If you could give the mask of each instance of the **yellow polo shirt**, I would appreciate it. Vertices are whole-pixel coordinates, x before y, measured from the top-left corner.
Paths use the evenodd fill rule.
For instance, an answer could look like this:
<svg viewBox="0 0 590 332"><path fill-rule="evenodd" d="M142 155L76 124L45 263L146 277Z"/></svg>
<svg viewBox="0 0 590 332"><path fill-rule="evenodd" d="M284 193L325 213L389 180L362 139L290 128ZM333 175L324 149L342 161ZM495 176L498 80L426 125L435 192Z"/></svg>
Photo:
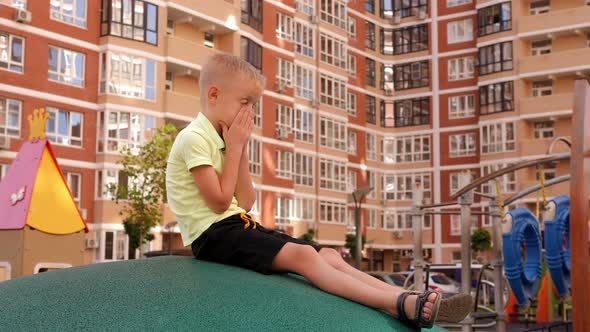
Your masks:
<svg viewBox="0 0 590 332"><path fill-rule="evenodd" d="M173 144L167 164L166 175L166 186L168 203L171 211L176 215L184 246L188 246L204 232L212 224L235 214L247 212L238 206L237 200L234 196L228 209L223 214L217 214L209 208L195 183L190 170L195 167L203 165L211 165L220 177L223 170L225 147L224 142L211 123L203 113L199 113L196 119L189 124L186 128L180 131Z"/></svg>

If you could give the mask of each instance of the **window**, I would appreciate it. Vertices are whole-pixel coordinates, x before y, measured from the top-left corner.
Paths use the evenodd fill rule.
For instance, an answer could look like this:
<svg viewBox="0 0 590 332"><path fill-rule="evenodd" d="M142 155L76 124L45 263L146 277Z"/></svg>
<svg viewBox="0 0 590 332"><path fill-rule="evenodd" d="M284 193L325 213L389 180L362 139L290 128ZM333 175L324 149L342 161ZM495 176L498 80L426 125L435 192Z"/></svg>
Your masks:
<svg viewBox="0 0 590 332"><path fill-rule="evenodd" d="M261 128L262 124L262 119L261 115L262 111L262 105L261 107L262 101L263 100L260 100L253 105L254 117L254 123L255 127Z"/></svg>
<svg viewBox="0 0 590 332"><path fill-rule="evenodd" d="M556 169L554 168L542 168L542 174L544 175L544 179L545 181L553 179L556 177ZM536 181L539 181L540 179L539 174L539 170L535 170L535 177Z"/></svg>
<svg viewBox="0 0 590 332"><path fill-rule="evenodd" d="M298 97L309 100L312 100L314 96L314 70L306 67L295 64L295 76L296 80L295 85L295 95Z"/></svg>
<svg viewBox="0 0 590 332"><path fill-rule="evenodd" d="M413 136L403 136L395 138L395 162L400 163L430 161L431 146L430 148L430 135L415 135ZM385 149L383 152L385 162ZM393 161L393 157L389 160Z"/></svg>
<svg viewBox="0 0 590 332"><path fill-rule="evenodd" d="M356 19L350 16L348 16L348 30L347 28L348 33L348 37L351 39L356 39Z"/></svg>
<svg viewBox="0 0 590 332"><path fill-rule="evenodd" d="M11 99L0 96L0 136L6 136L16 138L20 138L21 127L22 101Z"/></svg>
<svg viewBox="0 0 590 332"><path fill-rule="evenodd" d="M478 12L478 36L483 36L505 31L512 30L511 4L510 1L479 9Z"/></svg>
<svg viewBox="0 0 590 332"><path fill-rule="evenodd" d="M367 180L367 184L369 188L374 188L367 194L367 198L374 199L376 196L377 187L376 186L376 176L375 172L370 171L366 171Z"/></svg>
<svg viewBox="0 0 590 332"><path fill-rule="evenodd" d="M304 154L299 152L295 152L294 159L295 157L294 167L295 167L293 179L295 185L307 186L312 187L314 184L314 175L315 165L313 156Z"/></svg>
<svg viewBox="0 0 590 332"><path fill-rule="evenodd" d="M128 238L124 231L105 231L104 234L104 260L124 260L130 258L127 250L128 248ZM99 242L102 243L102 241Z"/></svg>
<svg viewBox="0 0 590 332"><path fill-rule="evenodd" d="M540 97L545 96L552 95L552 91L553 81L551 80L544 80L546 81L541 81L533 82L532 91L533 98L534 97Z"/></svg>
<svg viewBox="0 0 590 332"><path fill-rule="evenodd" d="M384 138L381 142L381 149L382 153L381 156L381 161L385 162L386 163L393 163L395 159L395 139L391 138Z"/></svg>
<svg viewBox="0 0 590 332"><path fill-rule="evenodd" d="M333 25L342 29L346 29L346 7L347 1L341 0L321 0L320 19L329 24Z"/></svg>
<svg viewBox="0 0 590 332"><path fill-rule="evenodd" d="M107 93L132 98L143 99L155 101L156 97L156 66L155 61L120 53L109 52L100 53L100 77L99 92L103 94Z"/></svg>
<svg viewBox="0 0 590 332"><path fill-rule="evenodd" d="M81 183L82 185L81 178L82 178L81 174L64 171L63 173L64 179L65 179L73 199L78 207L79 209L81 206Z"/></svg>
<svg viewBox="0 0 590 332"><path fill-rule="evenodd" d="M6 4L15 8L26 10L27 8L27 0L9 0L1 2Z"/></svg>
<svg viewBox="0 0 590 332"><path fill-rule="evenodd" d="M250 211L249 212L250 215L254 215L256 220L259 220L261 212L261 192L259 189L255 189L255 201Z"/></svg>
<svg viewBox="0 0 590 332"><path fill-rule="evenodd" d="M276 17L277 20L276 33L277 38L282 39L289 41L292 41L293 37L293 20L291 16L286 15L282 13L277 12Z"/></svg>
<svg viewBox="0 0 590 332"><path fill-rule="evenodd" d="M476 155L476 140L475 133L467 133L469 134L451 135L449 137L449 147L450 157L459 157L472 156Z"/></svg>
<svg viewBox="0 0 590 332"><path fill-rule="evenodd" d="M367 95L366 94L365 99L365 100L366 122L372 124L376 124L376 98L372 96Z"/></svg>
<svg viewBox="0 0 590 332"><path fill-rule="evenodd" d="M375 0L365 0L365 10L370 13L375 13Z"/></svg>
<svg viewBox="0 0 590 332"><path fill-rule="evenodd" d="M451 81L463 80L468 79L472 79L474 76L474 58L470 56L470 57L457 58L448 60L448 80Z"/></svg>
<svg viewBox="0 0 590 332"><path fill-rule="evenodd" d="M450 235L453 236L460 236L461 234L461 216L459 215L451 215L450 218ZM471 216L471 228L470 233L479 228L478 225L478 217L476 216Z"/></svg>
<svg viewBox="0 0 590 332"><path fill-rule="evenodd" d="M463 187L460 183L460 172L452 172L454 173L450 173L450 194L452 195L457 192L457 191ZM470 182L475 181L475 180L477 176L475 172L473 171L469 171L470 175Z"/></svg>
<svg viewBox="0 0 590 332"><path fill-rule="evenodd" d="M356 116L357 112L356 113L357 102L357 98L355 93L350 93L350 92L346 95L348 96L347 105L347 110L349 115L352 116Z"/></svg>
<svg viewBox="0 0 590 332"><path fill-rule="evenodd" d="M281 150L276 150L276 167L275 171L277 176L275 177L292 180L292 176L293 160L292 162L293 153L289 151Z"/></svg>
<svg viewBox="0 0 590 332"><path fill-rule="evenodd" d="M322 116L320 116L320 144L321 146L343 151L346 151L346 124L345 122Z"/></svg>
<svg viewBox="0 0 590 332"><path fill-rule="evenodd" d="M338 67L346 70L347 63L346 62L347 51L346 53L346 41L338 39L322 32L320 34L320 61L324 63Z"/></svg>
<svg viewBox="0 0 590 332"><path fill-rule="evenodd" d="M53 143L63 145L81 147L82 145L83 131L83 113L71 112L51 107L46 107L46 111L49 113L49 117L46 123L46 128L45 128L47 139Z"/></svg>
<svg viewBox="0 0 590 332"><path fill-rule="evenodd" d="M357 136L356 132L352 131L349 131L348 134L348 149L347 149L349 154L356 155L357 153Z"/></svg>
<svg viewBox="0 0 590 332"><path fill-rule="evenodd" d="M351 192L350 193L356 190L357 188L357 175L358 175L356 171L349 169L347 171L347 192Z"/></svg>
<svg viewBox="0 0 590 332"><path fill-rule="evenodd" d="M369 58L365 58L366 70L366 74L365 78L366 82L366 85L375 87L376 75L375 65L375 61Z"/></svg>
<svg viewBox="0 0 590 332"><path fill-rule="evenodd" d="M322 189L338 191L345 192L347 188L347 179L346 162L322 158L320 158L320 188Z"/></svg>
<svg viewBox="0 0 590 332"><path fill-rule="evenodd" d="M314 1L316 0L296 0L295 2L295 6L297 11L308 15L313 15L314 13Z"/></svg>
<svg viewBox="0 0 590 332"><path fill-rule="evenodd" d="M356 56L349 54L348 57L348 75L351 77L356 77L357 66L356 63Z"/></svg>
<svg viewBox="0 0 590 332"><path fill-rule="evenodd" d="M314 144L315 140L314 125L314 114L312 111L299 108L295 109L295 122L292 129L294 133L294 138L296 140L311 144Z"/></svg>
<svg viewBox="0 0 590 332"><path fill-rule="evenodd" d="M550 54L552 50L552 43L551 39L545 39L547 40L533 41L531 44L531 55L533 56L537 56L541 55Z"/></svg>
<svg viewBox="0 0 590 332"><path fill-rule="evenodd" d="M451 22L447 24L447 38L448 44L451 44L465 42L473 40L473 19L466 19L464 20Z"/></svg>
<svg viewBox="0 0 590 332"><path fill-rule="evenodd" d="M474 104L475 96L473 95L463 95L457 96L449 97L449 119L455 119L466 118L475 116Z"/></svg>
<svg viewBox="0 0 590 332"><path fill-rule="evenodd" d="M25 43L23 38L10 34L0 31L0 69L21 73L23 73Z"/></svg>
<svg viewBox="0 0 590 332"><path fill-rule="evenodd" d="M296 45L295 49L297 53L310 57L314 58L314 29L300 22L295 22L295 41Z"/></svg>
<svg viewBox="0 0 590 332"><path fill-rule="evenodd" d="M285 226L290 224L292 217L292 207L293 201L291 198L281 197L276 197L275 202L275 224L278 226Z"/></svg>
<svg viewBox="0 0 590 332"><path fill-rule="evenodd" d="M507 122L503 123L499 123L481 126L481 138L482 154L504 152L515 151L515 128L513 122Z"/></svg>
<svg viewBox="0 0 590 332"><path fill-rule="evenodd" d="M420 98L401 100L395 102L381 101L381 127L404 127L430 124L430 97L424 97Z"/></svg>
<svg viewBox="0 0 590 332"><path fill-rule="evenodd" d="M368 133L366 133L366 158L369 160L375 160L377 159L376 154L376 139L375 135Z"/></svg>
<svg viewBox="0 0 590 332"><path fill-rule="evenodd" d="M365 209L367 212L367 216L366 227L370 229L376 229L376 210L374 209Z"/></svg>
<svg viewBox="0 0 590 332"><path fill-rule="evenodd" d="M0 164L0 179L1 181L6 174L7 174L9 167L9 165L5 164Z"/></svg>
<svg viewBox="0 0 590 332"><path fill-rule="evenodd" d="M513 69L512 41L499 43L479 48L479 75L484 75Z"/></svg>
<svg viewBox="0 0 590 332"><path fill-rule="evenodd" d="M287 105L277 104L276 109L276 135L282 138L287 136L288 134L292 132L293 122L293 108Z"/></svg>
<svg viewBox="0 0 590 332"><path fill-rule="evenodd" d="M309 222L313 222L315 219L315 200L311 199L303 198L295 198L294 200L293 215L293 219L296 221Z"/></svg>
<svg viewBox="0 0 590 332"><path fill-rule="evenodd" d="M365 46L371 50L375 50L375 24L371 23L372 22L365 21Z"/></svg>
<svg viewBox="0 0 590 332"><path fill-rule="evenodd" d="M346 206L344 203L329 201L320 200L320 222L327 223L346 224L347 220L346 215Z"/></svg>
<svg viewBox="0 0 590 332"><path fill-rule="evenodd" d="M536 15L548 13L550 10L550 0L533 0L535 1L531 1L529 9L529 14L532 15Z"/></svg>
<svg viewBox="0 0 590 332"><path fill-rule="evenodd" d="M387 200L410 201L413 199L413 189L414 183L421 183L422 187L424 190L424 194L423 198L428 201L431 197L431 187L430 174L426 173L417 173L415 174L398 174L400 175L386 174L383 175L383 199Z"/></svg>
<svg viewBox="0 0 590 332"><path fill-rule="evenodd" d="M133 152L137 152L140 146L144 144L151 139L155 126L155 118L151 116L143 115L135 113L112 111L101 111L98 115L98 126L97 130L98 140L98 152L115 153L119 153L128 148Z"/></svg>
<svg viewBox="0 0 590 332"><path fill-rule="evenodd" d="M511 172L503 175L497 178L500 183L500 189L502 193L512 193L516 192L516 172ZM493 164L482 166L481 172L482 178L500 169L505 168L509 166L509 164ZM496 186L494 181L490 181L487 183L482 184L482 189L483 193L491 194L496 195Z"/></svg>
<svg viewBox="0 0 590 332"><path fill-rule="evenodd" d="M77 52L52 46L49 46L48 63L48 78L49 80L76 86L80 87L84 86L85 55Z"/></svg>
<svg viewBox="0 0 590 332"><path fill-rule="evenodd" d="M253 41L245 37L241 37L241 58L251 64L260 71L262 68L262 47Z"/></svg>
<svg viewBox="0 0 590 332"><path fill-rule="evenodd" d="M406 0L402 1L398 0L381 0L381 17L386 18L391 18L394 16L406 17L413 16L417 16L420 11L426 13L428 5L428 0Z"/></svg>
<svg viewBox="0 0 590 332"><path fill-rule="evenodd" d="M158 39L158 6L148 2L137 0L102 0L101 13L101 36L111 35L143 42L153 45L157 45Z"/></svg>
<svg viewBox="0 0 590 332"><path fill-rule="evenodd" d="M381 53L387 55L396 55L405 54L429 49L428 48L428 29L426 24L418 25L393 30L389 29L381 29Z"/></svg>
<svg viewBox="0 0 590 332"><path fill-rule="evenodd" d="M255 138L251 138L248 142L248 152L249 170L250 174L255 175L261 175L261 142Z"/></svg>
<svg viewBox="0 0 590 332"><path fill-rule="evenodd" d="M165 90L173 90L173 76L172 72L166 72L165 77Z"/></svg>
<svg viewBox="0 0 590 332"><path fill-rule="evenodd" d="M413 217L410 211L401 211L397 212L387 212L382 215L382 228L386 230L390 230L409 231L413 230ZM423 224L423 229L430 229L432 226L432 219L430 215L425 215L422 222Z"/></svg>
<svg viewBox="0 0 590 332"><path fill-rule="evenodd" d="M393 65L389 65L381 64L381 77L380 88L384 91L386 95L391 95L393 94L394 86L394 67Z"/></svg>
<svg viewBox="0 0 590 332"><path fill-rule="evenodd" d="M208 48L214 48L214 36L213 34L208 32L204 32L204 40L203 45Z"/></svg>
<svg viewBox="0 0 590 332"><path fill-rule="evenodd" d="M258 31L262 32L262 0L241 0L241 22L249 26Z"/></svg>
<svg viewBox="0 0 590 332"><path fill-rule="evenodd" d="M395 90L403 90L415 88L425 87L429 86L429 65L428 61L424 61L420 62L416 62L400 65L394 66L394 86Z"/></svg>
<svg viewBox="0 0 590 332"><path fill-rule="evenodd" d="M293 62L279 57L277 59L277 66L276 81L279 86L283 88L292 87L293 85Z"/></svg>
<svg viewBox="0 0 590 332"><path fill-rule="evenodd" d="M342 80L324 74L320 74L320 85L321 89L320 94L320 102L324 104L345 110L346 108L346 82Z"/></svg>
<svg viewBox="0 0 590 332"><path fill-rule="evenodd" d="M83 28L87 27L86 26L86 0L55 0L50 2L50 18L56 20Z"/></svg>
<svg viewBox="0 0 590 332"><path fill-rule="evenodd" d="M447 0L447 7L451 7L458 6L466 4L472 3L472 0Z"/></svg>
<svg viewBox="0 0 590 332"><path fill-rule="evenodd" d="M513 81L509 81L507 82L497 83L479 87L480 99L479 97L480 110L480 114L483 115L514 110Z"/></svg>
<svg viewBox="0 0 590 332"><path fill-rule="evenodd" d="M110 199L114 198L113 193L107 188L111 185L116 185L120 189L124 191L128 188L130 184L128 176L121 171L115 170L105 169L107 170L97 170L97 187L96 198L101 199Z"/></svg>
<svg viewBox="0 0 590 332"><path fill-rule="evenodd" d="M551 138L554 137L554 123L551 121L544 121L542 122L535 122L534 125L534 138L537 139Z"/></svg>

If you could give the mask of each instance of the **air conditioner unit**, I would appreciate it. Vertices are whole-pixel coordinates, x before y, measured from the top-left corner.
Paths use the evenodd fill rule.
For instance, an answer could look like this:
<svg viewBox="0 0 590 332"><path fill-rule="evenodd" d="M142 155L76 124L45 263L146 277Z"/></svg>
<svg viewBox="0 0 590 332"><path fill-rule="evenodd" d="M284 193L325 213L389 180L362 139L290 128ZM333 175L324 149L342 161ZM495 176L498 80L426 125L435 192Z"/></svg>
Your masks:
<svg viewBox="0 0 590 332"><path fill-rule="evenodd" d="M99 241L96 239L86 239L85 242L85 246L88 250L89 249L99 248Z"/></svg>
<svg viewBox="0 0 590 332"><path fill-rule="evenodd" d="M401 14L397 14L395 15L390 19L390 23L393 25L399 25L401 22Z"/></svg>
<svg viewBox="0 0 590 332"><path fill-rule="evenodd" d="M31 12L25 10L19 9L18 8L15 12L15 18L14 16L15 21L22 23L30 23L32 18L32 16Z"/></svg>
<svg viewBox="0 0 590 332"><path fill-rule="evenodd" d="M393 230L392 237L395 239L402 239L403 237L403 233L401 231L397 230L395 230L394 232Z"/></svg>
<svg viewBox="0 0 590 332"><path fill-rule="evenodd" d="M285 81L281 80L276 80L275 84L276 86L276 92L281 93L282 93L286 90L287 86L287 83Z"/></svg>
<svg viewBox="0 0 590 332"><path fill-rule="evenodd" d="M393 96L393 90L389 89L385 89L387 90L384 90L386 96Z"/></svg>
<svg viewBox="0 0 590 332"><path fill-rule="evenodd" d="M318 108L320 104L319 100L315 98L311 100L310 105L315 108Z"/></svg>
<svg viewBox="0 0 590 332"><path fill-rule="evenodd" d="M425 20L427 18L427 14L426 10L425 10L422 9L418 11L417 16L418 20Z"/></svg>
<svg viewBox="0 0 590 332"><path fill-rule="evenodd" d="M288 131L283 128L276 128L275 133L275 138L280 139L284 139L288 138Z"/></svg>
<svg viewBox="0 0 590 332"><path fill-rule="evenodd" d="M413 257L413 250L409 249L404 249L403 251L402 249L401 257L404 258L409 258Z"/></svg>
<svg viewBox="0 0 590 332"><path fill-rule="evenodd" d="M317 16L318 15L311 15L310 18L311 23L315 25L318 25L319 24L319 20Z"/></svg>

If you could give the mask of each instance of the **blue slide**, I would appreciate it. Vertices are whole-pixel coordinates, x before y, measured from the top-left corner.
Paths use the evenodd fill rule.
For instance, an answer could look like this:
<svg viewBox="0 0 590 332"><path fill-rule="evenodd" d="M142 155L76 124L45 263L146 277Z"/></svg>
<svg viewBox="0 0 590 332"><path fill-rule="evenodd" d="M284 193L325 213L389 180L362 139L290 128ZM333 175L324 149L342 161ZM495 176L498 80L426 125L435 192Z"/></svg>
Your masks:
<svg viewBox="0 0 590 332"><path fill-rule="evenodd" d="M541 262L541 241L539 223L537 219L528 209L522 208L516 208L508 213L512 218L512 227L510 232L503 235L503 250L505 274L519 306L526 306L527 300L534 300L541 278L542 269ZM524 254L521 249L524 245Z"/></svg>
<svg viewBox="0 0 590 332"><path fill-rule="evenodd" d="M553 282L560 297L566 296L570 287L570 273L571 269L570 252L570 229L569 225L570 209L570 201L568 196L562 195L551 200L555 205L555 214L553 220L544 222L545 232L544 236L545 244L547 265Z"/></svg>

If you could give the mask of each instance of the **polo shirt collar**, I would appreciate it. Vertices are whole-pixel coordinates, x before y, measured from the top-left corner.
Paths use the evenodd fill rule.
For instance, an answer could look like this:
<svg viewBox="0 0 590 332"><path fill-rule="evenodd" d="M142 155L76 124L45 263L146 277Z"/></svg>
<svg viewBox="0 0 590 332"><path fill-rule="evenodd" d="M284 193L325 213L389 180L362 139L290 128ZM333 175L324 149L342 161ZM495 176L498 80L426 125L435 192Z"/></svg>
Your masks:
<svg viewBox="0 0 590 332"><path fill-rule="evenodd" d="M223 140L217 132L207 117L201 112L197 116L196 120L194 121L196 126L197 126L204 130L209 137L210 137L217 147L217 148L221 150L225 149L225 144Z"/></svg>

